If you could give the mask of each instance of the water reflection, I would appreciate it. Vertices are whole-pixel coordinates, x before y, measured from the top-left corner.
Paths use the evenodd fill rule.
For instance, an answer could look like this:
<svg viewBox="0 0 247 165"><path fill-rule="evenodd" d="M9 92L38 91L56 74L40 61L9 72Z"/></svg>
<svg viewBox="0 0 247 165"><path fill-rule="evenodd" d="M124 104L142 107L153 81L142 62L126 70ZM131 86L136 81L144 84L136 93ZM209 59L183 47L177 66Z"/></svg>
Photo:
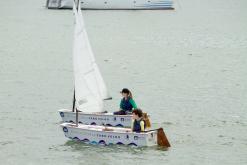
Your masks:
<svg viewBox="0 0 247 165"><path fill-rule="evenodd" d="M146 152L159 151L157 152L164 151L168 151L168 148L163 147L159 146L143 147L139 147L123 145L94 145L81 142L70 140L63 145L65 146L69 146L72 150L73 151L82 151L82 152L86 150L91 151L101 152L108 153L121 153L125 152L137 155L140 154L140 155L146 153Z"/></svg>

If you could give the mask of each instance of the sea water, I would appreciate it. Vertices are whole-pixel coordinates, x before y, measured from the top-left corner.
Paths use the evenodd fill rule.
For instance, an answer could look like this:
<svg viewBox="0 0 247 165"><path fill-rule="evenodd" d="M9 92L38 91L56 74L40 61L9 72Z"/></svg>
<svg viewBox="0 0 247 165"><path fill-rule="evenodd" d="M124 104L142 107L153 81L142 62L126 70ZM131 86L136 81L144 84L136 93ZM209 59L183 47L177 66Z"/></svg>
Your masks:
<svg viewBox="0 0 247 165"><path fill-rule="evenodd" d="M99 146L83 144L71 141L65 137L59 125L61 119L57 111L59 108L72 108L73 88L72 48L74 18L71 10L49 10L45 8L45 0L8 1L0 0L0 7L0 106L0 163L8 165L65 165L69 164L82 165L138 165L159 165L163 164L172 165L223 165L247 165L247 36L247 2L243 0L199 0L175 1L177 8L173 11L169 10L145 11L83 11L90 41L99 67L113 100L105 102L105 111L117 111L121 97L119 91L124 87L131 89L135 100L138 106L150 114L153 128L163 127L172 146L168 151L158 147L140 148L132 148L120 146Z"/></svg>

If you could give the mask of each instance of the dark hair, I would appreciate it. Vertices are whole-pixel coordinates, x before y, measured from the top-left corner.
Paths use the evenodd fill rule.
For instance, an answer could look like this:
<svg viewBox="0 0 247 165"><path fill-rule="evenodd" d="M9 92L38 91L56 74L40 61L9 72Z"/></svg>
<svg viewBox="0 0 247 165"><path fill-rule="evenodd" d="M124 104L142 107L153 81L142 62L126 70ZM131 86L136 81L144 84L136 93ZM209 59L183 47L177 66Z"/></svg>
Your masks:
<svg viewBox="0 0 247 165"><path fill-rule="evenodd" d="M133 98L132 94L130 90L126 88L123 88L121 92L122 93L124 93L129 94L127 95L131 98Z"/></svg>
<svg viewBox="0 0 247 165"><path fill-rule="evenodd" d="M138 109L135 109L132 111L132 115L133 113L137 115L139 116L137 117L142 117L143 115L142 110L137 108Z"/></svg>

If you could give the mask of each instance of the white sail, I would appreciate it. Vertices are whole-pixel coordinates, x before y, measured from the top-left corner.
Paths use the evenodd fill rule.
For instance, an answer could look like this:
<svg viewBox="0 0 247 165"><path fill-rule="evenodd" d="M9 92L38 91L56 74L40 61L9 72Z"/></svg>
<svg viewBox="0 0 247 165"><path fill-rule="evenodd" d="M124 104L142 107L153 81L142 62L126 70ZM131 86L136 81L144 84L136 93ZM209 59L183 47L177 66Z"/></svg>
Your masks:
<svg viewBox="0 0 247 165"><path fill-rule="evenodd" d="M75 91L76 105L77 109L78 109L84 112L102 112L103 110L103 102L98 83L97 77L96 75L95 62L92 62L91 48L88 42L87 35L86 35L84 27L82 26L83 20L78 20L80 19L74 3L74 5L73 10L75 18L75 25L74 40L73 57L74 67L75 87Z"/></svg>
<svg viewBox="0 0 247 165"><path fill-rule="evenodd" d="M91 58L91 59L93 66L95 72L94 73L96 77L98 86L99 87L99 91L102 99L106 99L110 98L109 94L108 94L106 86L101 74L98 67L97 63L96 63L94 55L89 41L87 33L85 28L84 21L81 10L78 11L79 18L78 18L84 34L85 39L84 37L84 39L87 45L88 50L88 54ZM81 9L81 1L79 0L78 9Z"/></svg>

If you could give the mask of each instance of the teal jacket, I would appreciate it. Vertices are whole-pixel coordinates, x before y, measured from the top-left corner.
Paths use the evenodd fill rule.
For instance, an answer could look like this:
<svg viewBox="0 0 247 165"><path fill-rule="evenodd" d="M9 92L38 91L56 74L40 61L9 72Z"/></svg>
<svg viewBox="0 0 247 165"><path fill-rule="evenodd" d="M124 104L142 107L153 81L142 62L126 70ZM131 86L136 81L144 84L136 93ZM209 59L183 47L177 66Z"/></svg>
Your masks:
<svg viewBox="0 0 247 165"><path fill-rule="evenodd" d="M128 99L123 98L120 103L120 109L124 110L125 111L132 111L133 107L135 110L137 107L136 103L135 102L132 98L128 98Z"/></svg>

